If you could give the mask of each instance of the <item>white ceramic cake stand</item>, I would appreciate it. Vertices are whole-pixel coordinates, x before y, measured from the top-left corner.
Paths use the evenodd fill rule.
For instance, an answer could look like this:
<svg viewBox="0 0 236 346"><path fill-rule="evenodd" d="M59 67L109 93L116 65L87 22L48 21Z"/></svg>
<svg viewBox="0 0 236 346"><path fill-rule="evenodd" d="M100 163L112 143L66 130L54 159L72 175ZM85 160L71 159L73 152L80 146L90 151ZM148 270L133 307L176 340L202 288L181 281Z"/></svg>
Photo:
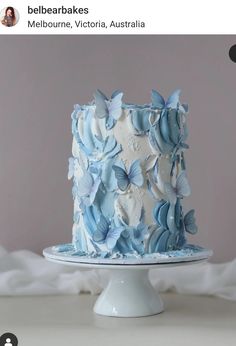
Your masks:
<svg viewBox="0 0 236 346"><path fill-rule="evenodd" d="M171 258L161 258L155 259L151 258L139 259L103 259L73 256L53 251L53 246L44 250L43 253L47 260L67 265L76 266L81 268L98 269L108 269L110 272L109 282L97 300L94 307L94 312L100 315L119 317L137 317L154 315L161 313L164 309L163 303L160 296L151 284L148 277L149 269L166 268L178 266L198 264L206 261L212 254L211 250L205 250L195 254L191 257L187 256Z"/></svg>

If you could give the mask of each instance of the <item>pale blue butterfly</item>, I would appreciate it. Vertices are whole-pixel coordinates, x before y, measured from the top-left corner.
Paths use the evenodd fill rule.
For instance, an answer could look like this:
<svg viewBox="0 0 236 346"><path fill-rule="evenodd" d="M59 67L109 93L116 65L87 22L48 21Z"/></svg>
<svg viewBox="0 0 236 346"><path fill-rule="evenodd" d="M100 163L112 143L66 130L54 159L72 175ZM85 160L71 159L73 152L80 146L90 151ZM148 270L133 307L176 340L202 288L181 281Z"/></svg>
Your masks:
<svg viewBox="0 0 236 346"><path fill-rule="evenodd" d="M117 90L113 92L110 100L99 90L97 90L94 95L96 108L95 113L98 118L103 119L101 118L106 118L106 125L107 129L111 129L114 126L116 122L120 117L122 113L122 100L123 94L121 91Z"/></svg>
<svg viewBox="0 0 236 346"><path fill-rule="evenodd" d="M144 181L142 173L142 169L140 165L140 161L139 160L135 160L131 165L128 173L122 168L118 166L114 165L112 167L115 172L115 174L117 181L118 186L120 190L125 191L131 183L139 187L141 187L142 186Z"/></svg>
<svg viewBox="0 0 236 346"><path fill-rule="evenodd" d="M74 120L78 119L78 115L79 113L82 109L82 108L79 104L75 104L77 105L74 105L74 109L71 115L71 118Z"/></svg>
<svg viewBox="0 0 236 346"><path fill-rule="evenodd" d="M177 89L172 93L166 101L165 100L162 95L155 90L152 90L151 97L152 105L160 109L164 109L171 108L173 109L178 107L179 105L179 96L181 92L181 90Z"/></svg>
<svg viewBox="0 0 236 346"><path fill-rule="evenodd" d="M75 167L75 159L71 157L68 161L69 161L68 172L68 177L69 181L74 175Z"/></svg>
<svg viewBox="0 0 236 346"><path fill-rule="evenodd" d="M77 186L77 192L80 198L81 197L82 197L86 205L90 205L93 203L97 193L99 186L101 182L101 179L99 175L94 179L92 175L88 172L86 171L81 179L78 181Z"/></svg>
<svg viewBox="0 0 236 346"><path fill-rule="evenodd" d="M145 236L147 232L148 226L141 222L136 226L138 227L134 228L133 229L133 237L136 242L140 242L144 241Z"/></svg>
<svg viewBox="0 0 236 346"><path fill-rule="evenodd" d="M194 213L195 212L194 209L192 209L184 216L184 220L185 230L189 233L193 234L197 233L198 229L195 218Z"/></svg>
<svg viewBox="0 0 236 346"><path fill-rule="evenodd" d="M125 229L125 227L111 227L111 225L106 219L102 214L101 216L97 226L97 229L93 235L93 241L101 244L105 243L108 249L111 250L114 248L121 234Z"/></svg>
<svg viewBox="0 0 236 346"><path fill-rule="evenodd" d="M172 203L176 203L177 197L181 197L180 198L189 196L191 192L191 190L187 179L186 172L184 169L179 175L177 178L176 183L176 187L173 187L170 183L166 183L164 184L165 188L165 190L168 200Z"/></svg>
<svg viewBox="0 0 236 346"><path fill-rule="evenodd" d="M78 224L80 219L80 213L81 212L78 211L74 212L73 218L73 222Z"/></svg>

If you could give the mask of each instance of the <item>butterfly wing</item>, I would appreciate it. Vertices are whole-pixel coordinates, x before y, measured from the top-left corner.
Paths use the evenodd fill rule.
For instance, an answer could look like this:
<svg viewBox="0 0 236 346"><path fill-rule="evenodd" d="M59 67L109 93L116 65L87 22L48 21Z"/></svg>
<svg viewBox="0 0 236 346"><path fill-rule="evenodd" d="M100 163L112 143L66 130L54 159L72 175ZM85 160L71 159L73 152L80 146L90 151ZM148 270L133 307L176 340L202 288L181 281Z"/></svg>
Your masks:
<svg viewBox="0 0 236 346"><path fill-rule="evenodd" d="M73 218L73 222L78 224L80 219L80 212L78 211L76 212L74 212Z"/></svg>
<svg viewBox="0 0 236 346"><path fill-rule="evenodd" d="M165 107L165 101L161 94L159 94L156 90L152 90L151 95L151 101L153 106L161 109Z"/></svg>
<svg viewBox="0 0 236 346"><path fill-rule="evenodd" d="M100 176L99 176L95 178L94 183L91 189L90 194L90 204L92 204L93 203L97 193L99 187L101 182L101 180Z"/></svg>
<svg viewBox="0 0 236 346"><path fill-rule="evenodd" d="M139 160L135 160L132 164L130 168L129 175L128 173L128 178L129 182L139 187L141 187L142 186L144 181L142 171L141 165Z"/></svg>
<svg viewBox="0 0 236 346"><path fill-rule="evenodd" d="M176 146L179 142L179 139L180 131L178 123L178 113L176 109L169 109L168 112L167 118L168 124L169 136L170 142L175 144Z"/></svg>
<svg viewBox="0 0 236 346"><path fill-rule="evenodd" d="M74 105L74 109L71 115L71 118L74 120L78 119L79 112L83 109L82 108L79 104L75 104L77 105Z"/></svg>
<svg viewBox="0 0 236 346"><path fill-rule="evenodd" d="M95 94L99 94L102 98L104 100L108 101L108 98L107 97L101 90L97 89L95 93Z"/></svg>
<svg viewBox="0 0 236 346"><path fill-rule="evenodd" d="M160 200L156 205L153 210L153 216L156 221L159 222L158 219L159 212L161 207L165 204L165 201L164 200Z"/></svg>
<svg viewBox="0 0 236 346"><path fill-rule="evenodd" d="M95 113L97 117L101 119L101 118L105 118L109 114L108 109L107 103L108 101L107 97L99 90L96 90L95 94L94 95L96 108Z"/></svg>
<svg viewBox="0 0 236 346"><path fill-rule="evenodd" d="M167 220L168 230L169 228L169 230L172 234L176 232L175 215L175 208L176 204L172 204L172 202L169 207L166 220Z"/></svg>
<svg viewBox="0 0 236 346"><path fill-rule="evenodd" d="M170 207L170 203L167 202L163 204L160 208L158 214L158 219L159 225L166 229L168 229L167 221L167 217L168 211Z"/></svg>
<svg viewBox="0 0 236 346"><path fill-rule="evenodd" d="M74 158L69 158L69 162L68 173L68 179L70 180L74 175Z"/></svg>
<svg viewBox="0 0 236 346"><path fill-rule="evenodd" d="M118 120L120 117L122 113L122 101L123 93L119 91L117 91L112 94L112 97L109 103L108 102L108 106L109 116L110 116L116 120Z"/></svg>
<svg viewBox="0 0 236 346"><path fill-rule="evenodd" d="M105 239L104 235L100 230L96 230L94 234L93 233L93 238L94 242L100 243L104 243Z"/></svg>
<svg viewBox="0 0 236 346"><path fill-rule="evenodd" d="M96 242L101 243L105 241L109 228L109 225L106 219L102 214L100 218L100 219L97 225L97 229L94 233L93 236L93 240Z"/></svg>
<svg viewBox="0 0 236 346"><path fill-rule="evenodd" d="M190 210L184 217L184 222L185 228L187 232L193 234L197 233L198 229L196 223L194 222L196 222L194 214L194 209Z"/></svg>
<svg viewBox="0 0 236 346"><path fill-rule="evenodd" d="M177 107L179 103L179 98L181 91L182 90L178 89L174 91L169 97L166 103L166 108L175 108L173 109L177 108Z"/></svg>
<svg viewBox="0 0 236 346"><path fill-rule="evenodd" d="M139 243L139 242L144 240L148 230L148 226L142 222L140 222L136 228L135 230L134 228L134 242L136 239L137 243Z"/></svg>
<svg viewBox="0 0 236 346"><path fill-rule="evenodd" d="M85 172L82 178L78 181L77 188L78 193L80 197L84 197L90 195L91 190L94 182L92 175L87 172Z"/></svg>
<svg viewBox="0 0 236 346"><path fill-rule="evenodd" d="M160 119L159 125L161 134L166 143L173 145L172 144L170 136L170 127L168 121L168 113L169 111L165 109L162 113Z"/></svg>
<svg viewBox="0 0 236 346"><path fill-rule="evenodd" d="M149 155L145 160L145 168L146 172L150 171L155 167L156 167L157 164L158 166L158 156L153 154L154 155Z"/></svg>
<svg viewBox="0 0 236 346"><path fill-rule="evenodd" d="M164 252L168 250L168 241L170 236L170 232L166 230L163 231L158 240L157 249L158 252Z"/></svg>
<svg viewBox="0 0 236 346"><path fill-rule="evenodd" d="M125 191L127 188L129 184L129 179L127 174L125 170L118 166L114 165L112 167L115 173L115 174L117 181L118 186L120 190Z"/></svg>
<svg viewBox="0 0 236 346"><path fill-rule="evenodd" d="M182 105L182 110L186 113L187 113L189 109L188 104L182 104L181 107Z"/></svg>
<svg viewBox="0 0 236 346"><path fill-rule="evenodd" d="M114 248L118 240L119 239L122 232L126 228L122 227L116 227L118 228L110 229L108 232L106 239L106 244L108 249L111 250Z"/></svg>
<svg viewBox="0 0 236 346"><path fill-rule="evenodd" d="M149 116L148 120L151 126L155 126L158 122L160 118L160 113L151 112L149 115Z"/></svg>
<svg viewBox="0 0 236 346"><path fill-rule="evenodd" d="M150 125L149 118L151 114L149 110L136 109L131 111L131 121L135 131L135 134L139 135L143 135L147 133L149 131Z"/></svg>
<svg viewBox="0 0 236 346"><path fill-rule="evenodd" d="M117 95L122 94L123 97L123 94L121 90L116 90L112 93L111 98L112 99L114 99Z"/></svg>
<svg viewBox="0 0 236 346"><path fill-rule="evenodd" d="M106 126L107 130L109 130L113 128L115 126L116 122L116 121L112 116L108 116L106 120Z"/></svg>
<svg viewBox="0 0 236 346"><path fill-rule="evenodd" d="M159 228L154 228L151 232L151 234L149 238L148 248L151 253L154 252L154 253L159 252L166 251L166 243L168 239L169 233L170 232L162 227L157 227Z"/></svg>
<svg viewBox="0 0 236 346"><path fill-rule="evenodd" d="M183 170L178 177L176 183L176 191L177 195L181 197L185 197L189 196L191 192L190 185L189 185L185 170Z"/></svg>

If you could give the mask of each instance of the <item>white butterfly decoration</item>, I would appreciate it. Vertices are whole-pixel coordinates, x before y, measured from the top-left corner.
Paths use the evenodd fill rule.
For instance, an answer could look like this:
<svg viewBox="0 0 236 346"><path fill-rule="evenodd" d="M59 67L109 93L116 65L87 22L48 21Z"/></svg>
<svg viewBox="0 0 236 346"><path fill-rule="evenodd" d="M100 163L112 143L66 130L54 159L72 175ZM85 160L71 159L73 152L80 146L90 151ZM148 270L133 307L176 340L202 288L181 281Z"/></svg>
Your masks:
<svg viewBox="0 0 236 346"><path fill-rule="evenodd" d="M152 154L150 155L145 159L144 163L144 167L146 171L147 172L153 169L158 162L158 158L160 158L156 155Z"/></svg>
<svg viewBox="0 0 236 346"><path fill-rule="evenodd" d="M68 178L69 180L76 176L77 179L81 178L84 173L87 170L88 166L88 160L86 156L82 154L82 151L78 151L77 156L78 157L73 157L69 158L68 174Z"/></svg>
<svg viewBox="0 0 236 346"><path fill-rule="evenodd" d="M174 187L170 184L172 183L164 183L165 191L167 197L170 202L174 204L176 203L177 197L179 197L181 198L189 196L191 192L191 190L187 179L186 172L184 169L179 175L176 180L176 186Z"/></svg>
<svg viewBox="0 0 236 346"><path fill-rule="evenodd" d="M94 95L95 99L96 110L95 111L96 116L101 119L104 118L106 119L106 125L107 129L109 129L113 128L117 120L121 117L122 113L122 100L123 94L121 91L117 90L113 92L111 98L109 99L99 90L97 90Z"/></svg>
<svg viewBox="0 0 236 346"><path fill-rule="evenodd" d="M84 174L77 184L77 192L79 197L83 200L86 205L92 205L96 196L96 194L100 185L101 181L100 175L97 175L94 179L93 175L86 171L85 170Z"/></svg>
<svg viewBox="0 0 236 346"><path fill-rule="evenodd" d="M165 196L159 188L157 182L155 182L153 177L152 176L148 171L147 174L148 179L147 181L148 189L151 193L154 199L159 200L164 199Z"/></svg>
<svg viewBox="0 0 236 346"><path fill-rule="evenodd" d="M164 198L164 194L162 192L159 188L157 179L158 169L158 163L159 157L156 155L151 155L144 161L144 165L146 172L147 178L147 183L148 189L151 193L154 198L155 199L160 200Z"/></svg>
<svg viewBox="0 0 236 346"><path fill-rule="evenodd" d="M68 173L68 177L69 181L74 175L76 162L76 159L71 157L68 161L69 161Z"/></svg>

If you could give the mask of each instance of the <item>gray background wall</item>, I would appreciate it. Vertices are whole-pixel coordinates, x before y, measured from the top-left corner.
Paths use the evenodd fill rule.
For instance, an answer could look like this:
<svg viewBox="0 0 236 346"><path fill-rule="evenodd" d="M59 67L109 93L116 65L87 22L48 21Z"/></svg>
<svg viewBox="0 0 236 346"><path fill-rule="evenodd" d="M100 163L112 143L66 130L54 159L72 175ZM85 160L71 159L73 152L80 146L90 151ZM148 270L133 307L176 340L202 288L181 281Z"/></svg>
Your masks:
<svg viewBox="0 0 236 346"><path fill-rule="evenodd" d="M229 60L228 53L230 46L236 43L236 36L43 36L20 36L16 37L0 36L1 53L0 59L0 244L11 250L26 248L40 253L44 247L59 243L71 241L72 209L71 184L67 180L67 161L71 151L70 114L75 103L85 103L91 100L94 90L98 87L108 94L116 88L120 88L125 92L125 101L141 103L150 101L150 89L157 88L165 97L177 87L182 89L182 101L188 101L190 108L189 127L190 135L189 139L190 149L187 154L188 174L192 189L192 195L185 201L185 207L195 207L200 233L189 240L214 249L214 261L226 261L235 257L236 239L235 219L236 213L236 154L236 106L236 64Z"/></svg>

